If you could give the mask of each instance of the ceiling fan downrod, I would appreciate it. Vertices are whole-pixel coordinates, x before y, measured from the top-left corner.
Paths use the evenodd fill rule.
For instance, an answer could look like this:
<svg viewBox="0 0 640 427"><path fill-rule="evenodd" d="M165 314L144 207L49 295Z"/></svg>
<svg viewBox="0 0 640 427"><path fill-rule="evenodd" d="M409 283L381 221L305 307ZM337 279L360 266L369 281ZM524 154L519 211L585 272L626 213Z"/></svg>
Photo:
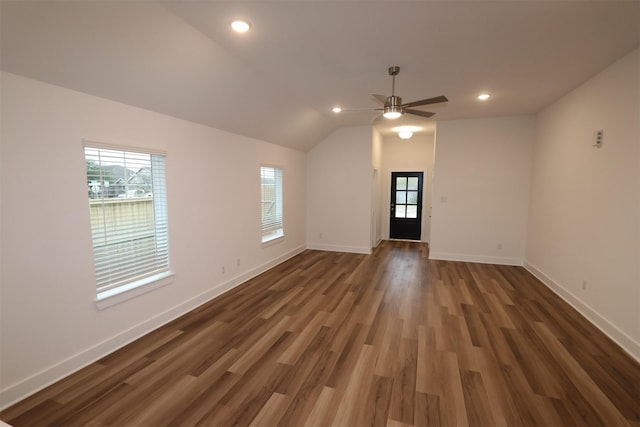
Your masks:
<svg viewBox="0 0 640 427"><path fill-rule="evenodd" d="M395 96L395 76L400 73L399 72L400 69L399 66L393 66L388 68L388 74L392 76L392 96Z"/></svg>

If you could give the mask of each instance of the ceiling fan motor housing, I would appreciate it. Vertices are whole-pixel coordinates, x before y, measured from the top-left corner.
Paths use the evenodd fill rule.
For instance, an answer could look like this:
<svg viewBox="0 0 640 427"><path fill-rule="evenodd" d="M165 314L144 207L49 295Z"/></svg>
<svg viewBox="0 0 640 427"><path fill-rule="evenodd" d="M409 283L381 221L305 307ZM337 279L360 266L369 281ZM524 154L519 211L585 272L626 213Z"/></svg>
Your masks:
<svg viewBox="0 0 640 427"><path fill-rule="evenodd" d="M402 107L402 98L398 96L392 95L387 98L384 105L383 116L390 118L396 118L387 114L391 113L396 113L396 116L404 114Z"/></svg>
<svg viewBox="0 0 640 427"><path fill-rule="evenodd" d="M384 107L398 107L402 105L402 98L398 96L393 95L388 97L387 98Z"/></svg>

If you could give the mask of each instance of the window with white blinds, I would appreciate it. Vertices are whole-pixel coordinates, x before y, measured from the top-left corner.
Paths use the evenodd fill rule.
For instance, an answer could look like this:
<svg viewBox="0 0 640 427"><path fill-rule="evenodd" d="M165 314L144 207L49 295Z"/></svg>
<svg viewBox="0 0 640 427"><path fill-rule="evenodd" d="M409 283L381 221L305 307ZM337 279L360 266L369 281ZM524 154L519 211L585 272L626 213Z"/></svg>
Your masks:
<svg viewBox="0 0 640 427"><path fill-rule="evenodd" d="M118 150L110 147L85 145L85 157L87 176L87 186L98 299L119 292L120 288L128 290L147 283L152 279L169 272L168 222L164 155L144 152Z"/></svg>
<svg viewBox="0 0 640 427"><path fill-rule="evenodd" d="M261 166L260 170L261 184L261 204L262 222L261 226L262 234L262 242L264 243L278 238L284 236L283 223L283 199L282 195L283 181L283 170L279 168L266 166Z"/></svg>

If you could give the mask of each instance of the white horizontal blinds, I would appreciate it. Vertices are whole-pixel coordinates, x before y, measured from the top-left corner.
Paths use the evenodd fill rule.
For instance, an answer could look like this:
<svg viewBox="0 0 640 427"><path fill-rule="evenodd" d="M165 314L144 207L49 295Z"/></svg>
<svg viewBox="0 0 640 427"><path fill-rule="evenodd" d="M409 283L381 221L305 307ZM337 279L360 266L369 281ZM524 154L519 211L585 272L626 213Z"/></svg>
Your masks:
<svg viewBox="0 0 640 427"><path fill-rule="evenodd" d="M169 247L168 224L165 169L165 157L160 155L151 155L152 171L153 197L154 208L155 228L156 260L158 271L169 271Z"/></svg>
<svg viewBox="0 0 640 427"><path fill-rule="evenodd" d="M265 166L261 166L262 221L262 234L263 240L268 237L282 235L283 225L282 190L283 170L278 168Z"/></svg>
<svg viewBox="0 0 640 427"><path fill-rule="evenodd" d="M95 269L96 273L97 291L102 292L169 270L168 243L168 224L167 219L164 156L153 154L85 146L85 154Z"/></svg>

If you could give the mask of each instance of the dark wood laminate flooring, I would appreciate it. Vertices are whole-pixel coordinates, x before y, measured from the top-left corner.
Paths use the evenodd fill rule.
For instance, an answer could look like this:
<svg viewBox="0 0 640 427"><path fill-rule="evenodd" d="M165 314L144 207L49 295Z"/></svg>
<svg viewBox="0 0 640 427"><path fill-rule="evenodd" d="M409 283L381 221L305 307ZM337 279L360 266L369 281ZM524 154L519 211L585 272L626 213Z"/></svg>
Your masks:
<svg viewBox="0 0 640 427"><path fill-rule="evenodd" d="M0 418L16 426L62 425L67 426L193 426L371 426L640 426L640 366L580 315L521 267L501 266L428 260L428 246L421 243L385 241L370 256L309 250L259 276L2 412Z"/></svg>

